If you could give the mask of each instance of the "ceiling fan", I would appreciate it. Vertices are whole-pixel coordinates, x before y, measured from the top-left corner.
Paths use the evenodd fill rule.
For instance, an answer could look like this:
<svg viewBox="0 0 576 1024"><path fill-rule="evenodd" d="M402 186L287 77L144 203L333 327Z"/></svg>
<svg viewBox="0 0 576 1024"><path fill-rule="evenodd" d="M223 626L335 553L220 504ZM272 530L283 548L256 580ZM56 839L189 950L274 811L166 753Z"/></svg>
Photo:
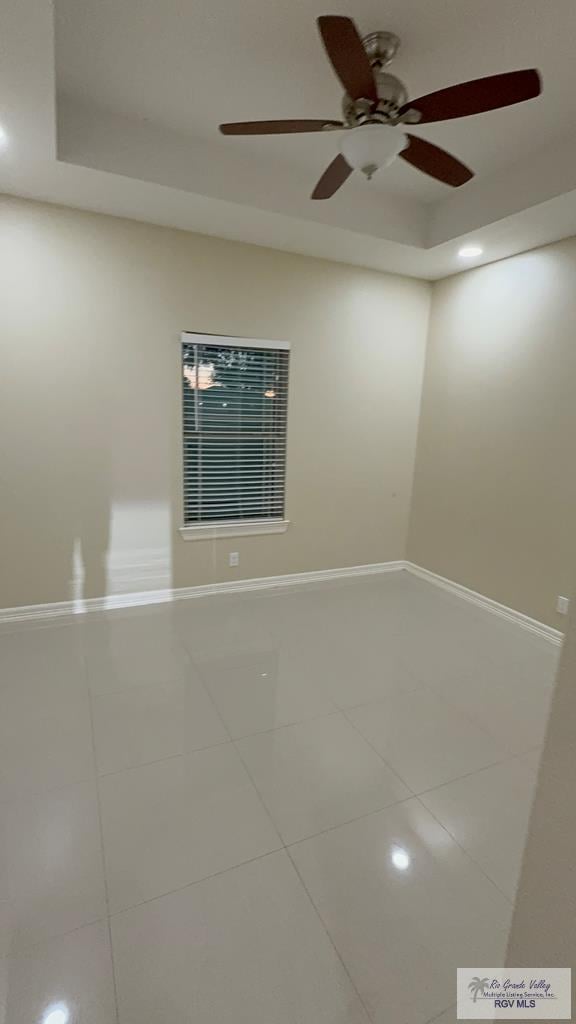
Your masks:
<svg viewBox="0 0 576 1024"><path fill-rule="evenodd" d="M305 120L255 121L221 124L220 131L226 135L260 135L336 131L346 130L340 141L340 153L323 173L312 194L312 199L327 199L335 193L355 169L362 171L369 180L379 168L389 165L398 156L423 172L450 186L459 187L473 177L473 172L449 153L422 138L403 132L399 126L433 122L468 116L522 102L541 94L541 79L536 69L519 70L473 80L440 90L410 101L404 83L383 69L392 61L400 45L399 37L389 32L375 32L361 38L352 20L344 16L326 15L316 20L329 59L345 91L342 107L343 120Z"/></svg>

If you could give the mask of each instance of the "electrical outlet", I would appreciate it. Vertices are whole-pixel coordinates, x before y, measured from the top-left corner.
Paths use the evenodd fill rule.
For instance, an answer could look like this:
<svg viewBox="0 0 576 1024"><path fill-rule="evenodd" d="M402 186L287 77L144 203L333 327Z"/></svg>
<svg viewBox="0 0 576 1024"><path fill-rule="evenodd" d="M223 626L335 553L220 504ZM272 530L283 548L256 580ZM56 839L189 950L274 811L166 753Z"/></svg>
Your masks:
<svg viewBox="0 0 576 1024"><path fill-rule="evenodd" d="M570 602L568 597L559 596L557 600L557 606L556 606L558 613L565 615L569 613L569 608Z"/></svg>
<svg viewBox="0 0 576 1024"><path fill-rule="evenodd" d="M239 565L239 552L229 552L229 567L235 567Z"/></svg>

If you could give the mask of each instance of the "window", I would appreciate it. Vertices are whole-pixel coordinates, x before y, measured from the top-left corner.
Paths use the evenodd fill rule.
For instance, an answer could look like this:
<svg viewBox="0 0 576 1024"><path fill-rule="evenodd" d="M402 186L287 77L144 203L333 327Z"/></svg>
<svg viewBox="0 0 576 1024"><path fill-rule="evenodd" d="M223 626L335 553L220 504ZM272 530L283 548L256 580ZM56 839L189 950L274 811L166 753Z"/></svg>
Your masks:
<svg viewBox="0 0 576 1024"><path fill-rule="evenodd" d="M289 352L287 344L186 333L182 337L183 436L184 526L181 532L186 538L285 531L287 524L285 517L285 477Z"/></svg>

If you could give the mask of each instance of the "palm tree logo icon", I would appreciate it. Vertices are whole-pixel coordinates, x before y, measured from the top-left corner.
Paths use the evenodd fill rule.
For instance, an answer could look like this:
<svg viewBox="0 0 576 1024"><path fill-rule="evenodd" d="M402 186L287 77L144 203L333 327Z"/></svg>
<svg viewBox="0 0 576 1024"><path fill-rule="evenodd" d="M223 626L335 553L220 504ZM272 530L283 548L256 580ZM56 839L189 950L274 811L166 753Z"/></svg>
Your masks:
<svg viewBox="0 0 576 1024"><path fill-rule="evenodd" d="M468 987L473 995L473 1002L477 1002L478 995L483 995L488 987L489 983L489 978L480 978L476 975L469 984Z"/></svg>

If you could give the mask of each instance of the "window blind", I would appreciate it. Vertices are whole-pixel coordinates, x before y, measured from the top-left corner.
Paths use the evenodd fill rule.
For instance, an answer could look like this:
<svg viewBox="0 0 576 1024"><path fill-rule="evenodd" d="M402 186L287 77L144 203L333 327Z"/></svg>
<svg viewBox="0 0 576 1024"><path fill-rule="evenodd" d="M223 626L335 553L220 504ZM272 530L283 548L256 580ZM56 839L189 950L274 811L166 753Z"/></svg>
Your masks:
<svg viewBox="0 0 576 1024"><path fill-rule="evenodd" d="M241 523L283 520L285 511L285 480L289 351L285 348L263 347L248 342L220 343L214 337L184 335L182 346L184 509L184 525Z"/></svg>

